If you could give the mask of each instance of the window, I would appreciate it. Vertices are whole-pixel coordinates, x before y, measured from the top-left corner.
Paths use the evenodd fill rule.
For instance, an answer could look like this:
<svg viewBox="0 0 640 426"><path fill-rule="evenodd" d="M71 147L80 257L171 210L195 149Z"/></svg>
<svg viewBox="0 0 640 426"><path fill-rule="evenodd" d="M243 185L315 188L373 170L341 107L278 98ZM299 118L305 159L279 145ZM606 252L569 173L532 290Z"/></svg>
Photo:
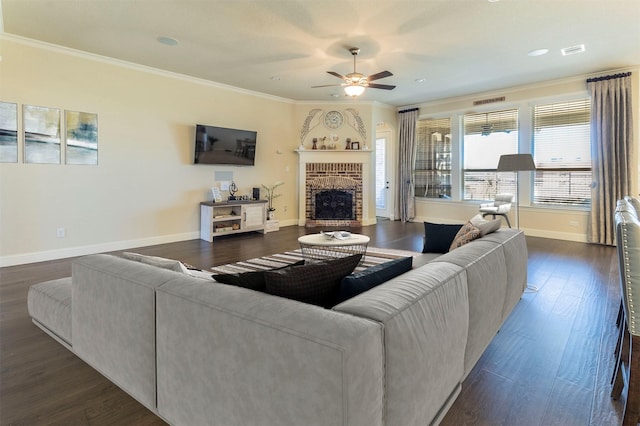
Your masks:
<svg viewBox="0 0 640 426"><path fill-rule="evenodd" d="M576 206L590 205L592 176L591 172L590 119L590 99L534 106L534 129L533 142L534 160L536 164L536 172L534 188L534 203L545 205Z"/></svg>
<svg viewBox="0 0 640 426"><path fill-rule="evenodd" d="M516 186L515 173L497 173L496 169L501 155L518 153L518 109L468 114L464 115L463 168L464 200L492 200L497 193L507 192L516 195Z"/></svg>
<svg viewBox="0 0 640 426"><path fill-rule="evenodd" d="M451 198L451 118L442 119L433 119L419 120L417 126L417 148L414 173L415 196L435 198Z"/></svg>

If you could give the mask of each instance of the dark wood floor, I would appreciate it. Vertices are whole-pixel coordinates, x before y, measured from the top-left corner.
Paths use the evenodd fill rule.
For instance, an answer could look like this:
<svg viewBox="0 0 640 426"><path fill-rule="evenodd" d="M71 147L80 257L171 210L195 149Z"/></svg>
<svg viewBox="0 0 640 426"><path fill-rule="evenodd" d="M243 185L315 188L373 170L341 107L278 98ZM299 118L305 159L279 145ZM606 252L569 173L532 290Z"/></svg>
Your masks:
<svg viewBox="0 0 640 426"><path fill-rule="evenodd" d="M528 237L529 255L529 283L539 290L526 293L465 382L461 394L443 421L443 425L610 425L619 424L622 403L609 397L616 334L615 321L620 298L615 248L556 240ZM27 289L31 284L70 275L71 259L0 268L0 425L155 425L164 423L102 376L31 323L26 308ZM140 248L131 251L178 259L203 268L297 248L297 237L307 232L301 227L288 227L264 236L256 233L217 238L213 244L197 240ZM423 224L384 221L357 231L371 236L371 246L421 251Z"/></svg>

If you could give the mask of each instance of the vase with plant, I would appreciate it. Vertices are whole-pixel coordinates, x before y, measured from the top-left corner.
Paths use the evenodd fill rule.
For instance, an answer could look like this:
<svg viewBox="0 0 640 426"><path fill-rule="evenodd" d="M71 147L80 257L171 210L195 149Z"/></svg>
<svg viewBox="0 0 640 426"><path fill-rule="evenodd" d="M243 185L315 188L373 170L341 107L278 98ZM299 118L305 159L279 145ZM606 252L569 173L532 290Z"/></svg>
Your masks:
<svg viewBox="0 0 640 426"><path fill-rule="evenodd" d="M274 191L276 188L284 184L284 182L278 181L269 186L262 184L262 188L266 189L266 195L265 197L268 201L268 219L273 219L274 217L275 208L273 206L273 200L281 196L281 194L276 194Z"/></svg>

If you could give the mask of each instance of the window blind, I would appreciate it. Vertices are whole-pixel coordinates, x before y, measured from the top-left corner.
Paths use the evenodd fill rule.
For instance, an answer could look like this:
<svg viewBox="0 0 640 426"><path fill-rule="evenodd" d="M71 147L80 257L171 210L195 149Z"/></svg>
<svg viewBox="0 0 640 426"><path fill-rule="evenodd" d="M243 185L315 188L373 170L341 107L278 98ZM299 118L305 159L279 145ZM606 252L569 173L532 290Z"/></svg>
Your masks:
<svg viewBox="0 0 640 426"><path fill-rule="evenodd" d="M591 172L590 117L591 102L589 98L580 100L555 103L535 106L533 121L534 128L533 143L534 160L537 168L534 186L534 203L553 205L571 205L575 206L586 205L590 203L592 177Z"/></svg>

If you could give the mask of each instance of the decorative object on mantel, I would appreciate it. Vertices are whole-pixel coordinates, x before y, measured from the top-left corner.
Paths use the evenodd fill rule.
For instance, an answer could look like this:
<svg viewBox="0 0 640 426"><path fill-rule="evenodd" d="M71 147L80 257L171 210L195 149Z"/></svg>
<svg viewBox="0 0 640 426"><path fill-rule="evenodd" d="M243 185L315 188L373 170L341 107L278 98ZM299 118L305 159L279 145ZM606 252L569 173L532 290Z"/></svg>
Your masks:
<svg viewBox="0 0 640 426"><path fill-rule="evenodd" d="M285 183L281 181L277 181L269 186L262 184L262 186L267 192L265 197L268 201L268 212L267 216L268 220L273 220L275 216L275 209L273 206L273 200L281 196L281 194L274 194L274 190Z"/></svg>
<svg viewBox="0 0 640 426"><path fill-rule="evenodd" d="M325 143L327 138L326 136L321 138L320 139L322 143L320 147L321 150L326 150L327 148L326 144Z"/></svg>
<svg viewBox="0 0 640 426"><path fill-rule="evenodd" d="M360 150L360 145L359 141L353 141L355 142L351 142L351 150Z"/></svg>
<svg viewBox="0 0 640 426"><path fill-rule="evenodd" d="M301 130L300 144L304 146L304 141L306 137L313 128L320 124L320 118L318 115L322 110L318 108L311 110L306 118Z"/></svg>
<svg viewBox="0 0 640 426"><path fill-rule="evenodd" d="M350 150L351 148L351 138L346 138L346 143L345 150Z"/></svg>
<svg viewBox="0 0 640 426"><path fill-rule="evenodd" d="M366 132L366 128L361 117L360 117L358 112L353 108L347 108L345 111L346 119L347 123L353 128L357 130L363 141L367 141Z"/></svg>
<svg viewBox="0 0 640 426"><path fill-rule="evenodd" d="M312 150L317 150L317 138L313 138L312 143L313 143L312 148Z"/></svg>

